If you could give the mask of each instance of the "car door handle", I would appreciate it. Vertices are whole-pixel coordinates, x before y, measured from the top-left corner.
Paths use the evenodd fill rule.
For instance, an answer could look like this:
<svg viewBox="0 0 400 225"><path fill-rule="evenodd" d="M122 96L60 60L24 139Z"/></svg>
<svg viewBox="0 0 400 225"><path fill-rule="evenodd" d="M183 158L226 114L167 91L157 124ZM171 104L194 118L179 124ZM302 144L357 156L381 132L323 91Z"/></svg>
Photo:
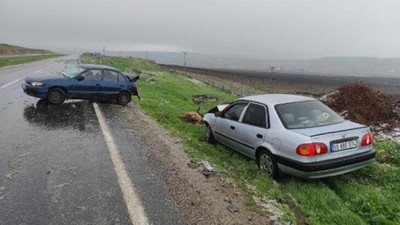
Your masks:
<svg viewBox="0 0 400 225"><path fill-rule="evenodd" d="M231 129L234 130L235 130L235 127L234 126L230 126Z"/></svg>
<svg viewBox="0 0 400 225"><path fill-rule="evenodd" d="M259 137L260 139L263 138L263 135L259 134L256 135L258 139Z"/></svg>
<svg viewBox="0 0 400 225"><path fill-rule="evenodd" d="M100 84L96 84L96 86L100 86Z"/></svg>
<svg viewBox="0 0 400 225"><path fill-rule="evenodd" d="M124 85L120 85L120 87L124 87Z"/></svg>

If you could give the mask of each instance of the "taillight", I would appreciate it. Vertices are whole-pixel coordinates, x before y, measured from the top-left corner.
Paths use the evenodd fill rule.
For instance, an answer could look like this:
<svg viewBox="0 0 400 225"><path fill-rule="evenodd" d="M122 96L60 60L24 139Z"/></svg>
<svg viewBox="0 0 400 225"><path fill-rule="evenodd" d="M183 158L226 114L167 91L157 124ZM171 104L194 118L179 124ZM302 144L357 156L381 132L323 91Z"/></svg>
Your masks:
<svg viewBox="0 0 400 225"><path fill-rule="evenodd" d="M361 146L365 146L372 145L374 142L372 133L368 133L364 135L362 139Z"/></svg>
<svg viewBox="0 0 400 225"><path fill-rule="evenodd" d="M305 143L307 144L302 144L298 146L296 150L297 154L304 156L312 156L319 155L327 153L327 147L325 144L321 143Z"/></svg>

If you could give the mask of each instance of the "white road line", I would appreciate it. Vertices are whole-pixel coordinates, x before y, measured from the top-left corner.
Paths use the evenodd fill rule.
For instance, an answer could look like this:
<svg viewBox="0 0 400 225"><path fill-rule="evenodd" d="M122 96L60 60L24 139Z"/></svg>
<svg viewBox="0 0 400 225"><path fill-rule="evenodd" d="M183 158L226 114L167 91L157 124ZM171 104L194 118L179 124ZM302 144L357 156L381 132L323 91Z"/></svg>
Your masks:
<svg viewBox="0 0 400 225"><path fill-rule="evenodd" d="M38 70L32 73L35 74L39 73L43 70L41 68L40 70Z"/></svg>
<svg viewBox="0 0 400 225"><path fill-rule="evenodd" d="M22 78L20 79L16 79L18 80L13 81L2 86L0 88L1 89L5 88L11 85L20 81L21 80L22 80Z"/></svg>
<svg viewBox="0 0 400 225"><path fill-rule="evenodd" d="M131 221L134 225L144 225L149 224L148 220L145 213L144 208L135 190L135 189L126 169L126 167L116 146L109 128L97 103L93 103L94 109L98 119L104 137L111 157L118 180L130 217Z"/></svg>

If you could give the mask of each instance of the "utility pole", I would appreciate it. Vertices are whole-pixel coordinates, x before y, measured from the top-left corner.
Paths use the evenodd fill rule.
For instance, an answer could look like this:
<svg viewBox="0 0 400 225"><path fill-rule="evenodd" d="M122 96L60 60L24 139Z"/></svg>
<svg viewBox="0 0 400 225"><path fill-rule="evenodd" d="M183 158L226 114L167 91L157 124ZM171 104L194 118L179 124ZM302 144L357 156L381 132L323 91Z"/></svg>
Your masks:
<svg viewBox="0 0 400 225"><path fill-rule="evenodd" d="M119 57L121 57L121 51L119 49Z"/></svg>
<svg viewBox="0 0 400 225"><path fill-rule="evenodd" d="M187 51L183 51L184 62L183 67L184 65L184 72L186 76L186 59Z"/></svg>
<svg viewBox="0 0 400 225"><path fill-rule="evenodd" d="M149 60L149 55L147 50L146 53L146 59Z"/></svg>
<svg viewBox="0 0 400 225"><path fill-rule="evenodd" d="M103 55L105 55L105 47L103 47Z"/></svg>

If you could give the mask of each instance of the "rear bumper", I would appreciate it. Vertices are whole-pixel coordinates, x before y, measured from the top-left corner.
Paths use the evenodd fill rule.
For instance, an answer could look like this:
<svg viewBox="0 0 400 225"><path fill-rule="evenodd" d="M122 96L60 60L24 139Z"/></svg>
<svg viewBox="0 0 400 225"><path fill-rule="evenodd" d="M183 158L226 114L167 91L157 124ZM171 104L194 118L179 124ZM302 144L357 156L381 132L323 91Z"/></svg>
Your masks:
<svg viewBox="0 0 400 225"><path fill-rule="evenodd" d="M375 151L372 149L369 151L353 155L340 158L334 159L311 163L303 163L299 162L289 159L277 156L277 161L279 169L284 173L304 178L319 178L333 176L353 171L361 168L365 166L374 159L375 155Z"/></svg>
<svg viewBox="0 0 400 225"><path fill-rule="evenodd" d="M22 86L23 91L28 95L35 97L42 98L47 98L47 88L45 87L34 87L29 85L25 83L23 83Z"/></svg>

